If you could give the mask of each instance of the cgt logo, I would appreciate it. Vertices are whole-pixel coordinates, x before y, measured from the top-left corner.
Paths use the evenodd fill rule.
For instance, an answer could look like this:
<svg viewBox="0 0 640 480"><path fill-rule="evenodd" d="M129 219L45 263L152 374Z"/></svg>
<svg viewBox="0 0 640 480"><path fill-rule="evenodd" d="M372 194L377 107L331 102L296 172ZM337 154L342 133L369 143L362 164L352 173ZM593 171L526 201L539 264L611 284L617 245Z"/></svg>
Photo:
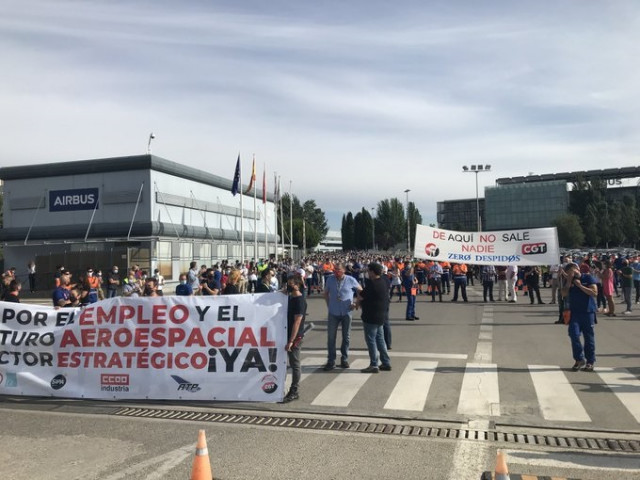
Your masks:
<svg viewBox="0 0 640 480"><path fill-rule="evenodd" d="M262 389L265 393L270 394L274 393L278 388L277 382L277 378L273 375L268 375L264 376L261 380L262 384Z"/></svg>
<svg viewBox="0 0 640 480"><path fill-rule="evenodd" d="M425 246L425 253L429 256L433 257L437 257L440 253L438 248L437 248L436 244L432 243L427 243Z"/></svg>
<svg viewBox="0 0 640 480"><path fill-rule="evenodd" d="M197 392L201 390L200 386L196 383L191 383L184 379L176 375L170 375L178 384L177 391L187 391L193 393Z"/></svg>
<svg viewBox="0 0 640 480"><path fill-rule="evenodd" d="M526 255L543 254L547 252L547 244L543 242L538 243L522 244L522 254Z"/></svg>

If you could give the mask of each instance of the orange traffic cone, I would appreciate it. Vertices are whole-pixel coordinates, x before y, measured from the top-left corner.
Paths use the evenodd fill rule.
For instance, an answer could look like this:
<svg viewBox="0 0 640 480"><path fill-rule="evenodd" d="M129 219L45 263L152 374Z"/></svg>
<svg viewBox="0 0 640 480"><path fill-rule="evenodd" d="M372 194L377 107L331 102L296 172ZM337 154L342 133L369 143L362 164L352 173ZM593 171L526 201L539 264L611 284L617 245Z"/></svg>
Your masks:
<svg viewBox="0 0 640 480"><path fill-rule="evenodd" d="M213 478L210 463L208 452L206 439L204 430L199 430L198 438L195 455L192 468L191 480L212 480Z"/></svg>
<svg viewBox="0 0 640 480"><path fill-rule="evenodd" d="M498 450L497 452L495 472L495 480L510 480L510 479L506 462L506 456L502 451Z"/></svg>

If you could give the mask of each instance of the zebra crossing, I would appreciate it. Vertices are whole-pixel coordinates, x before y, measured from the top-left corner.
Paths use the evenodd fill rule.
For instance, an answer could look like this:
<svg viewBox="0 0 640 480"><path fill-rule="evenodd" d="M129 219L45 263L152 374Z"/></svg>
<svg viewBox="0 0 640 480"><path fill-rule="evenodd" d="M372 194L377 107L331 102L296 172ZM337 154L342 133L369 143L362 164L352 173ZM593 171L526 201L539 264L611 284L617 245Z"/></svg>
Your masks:
<svg viewBox="0 0 640 480"><path fill-rule="evenodd" d="M433 391L435 385L445 386L459 385L457 407L451 407L450 413L472 418L481 417L506 417L514 413L501 411L500 391L513 387L500 384L500 368L496 364L461 362L446 357L441 359L411 358L411 353L393 352L393 371L376 374L361 373L360 369L369 365L368 355L355 359L349 369L324 372L321 368L326 360L324 356L309 356L302 359L301 391L312 384L313 397L308 404L313 407L356 408L363 399L359 396L368 384L384 390L384 403L380 402L381 413L389 414L394 411L408 413L426 412L435 408L443 408L438 403L439 398ZM584 403L584 395L579 392L585 389L585 383L594 384L611 394L607 401L611 404L611 408L623 408L636 422L640 424L640 379L630 371L624 368L597 367L595 373L569 372L559 366L549 365L529 365L522 370L535 393L535 399L527 398L522 400L537 405L538 414L542 419L552 422L592 422L592 417ZM290 385L290 375L286 375L286 392ZM458 365L452 368L452 362Z"/></svg>

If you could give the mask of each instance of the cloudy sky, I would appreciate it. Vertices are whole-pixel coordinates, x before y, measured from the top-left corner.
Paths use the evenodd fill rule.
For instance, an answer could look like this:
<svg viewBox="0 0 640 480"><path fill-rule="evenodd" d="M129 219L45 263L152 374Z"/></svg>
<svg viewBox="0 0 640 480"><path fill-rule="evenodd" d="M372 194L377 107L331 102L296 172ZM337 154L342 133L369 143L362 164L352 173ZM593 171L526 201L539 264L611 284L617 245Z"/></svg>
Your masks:
<svg viewBox="0 0 640 480"><path fill-rule="evenodd" d="M380 199L398 197L404 204L406 188L427 223L434 221L437 200L475 197L475 176L462 174L462 165L491 164L492 171L479 176L480 186L492 185L497 177L640 165L640 1L520 1L340 0L316 1L41 0L0 0L0 129L0 167L146 153L148 134L154 132L153 154L231 179L237 155L240 151L248 174L252 154L256 155L259 177L265 163L271 179L274 170L301 200L313 199L326 212L332 228L339 229L342 213L374 207Z"/></svg>

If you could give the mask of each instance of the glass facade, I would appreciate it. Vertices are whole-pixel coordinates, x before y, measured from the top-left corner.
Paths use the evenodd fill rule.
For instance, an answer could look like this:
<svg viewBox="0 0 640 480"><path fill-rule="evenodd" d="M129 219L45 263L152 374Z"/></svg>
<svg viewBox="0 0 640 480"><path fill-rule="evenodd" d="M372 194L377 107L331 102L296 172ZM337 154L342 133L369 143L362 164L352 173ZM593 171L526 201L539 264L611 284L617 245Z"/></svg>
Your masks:
<svg viewBox="0 0 640 480"><path fill-rule="evenodd" d="M529 183L524 183L485 188L486 216L486 227L482 230L499 230L549 227L556 218L568 212L569 202L569 195L566 181L556 181Z"/></svg>
<svg viewBox="0 0 640 480"><path fill-rule="evenodd" d="M476 198L471 199L451 200L437 202L437 219L439 228L458 231L478 231L477 220L477 209ZM485 201L481 198L478 203L479 203L481 226L484 226L485 220Z"/></svg>

